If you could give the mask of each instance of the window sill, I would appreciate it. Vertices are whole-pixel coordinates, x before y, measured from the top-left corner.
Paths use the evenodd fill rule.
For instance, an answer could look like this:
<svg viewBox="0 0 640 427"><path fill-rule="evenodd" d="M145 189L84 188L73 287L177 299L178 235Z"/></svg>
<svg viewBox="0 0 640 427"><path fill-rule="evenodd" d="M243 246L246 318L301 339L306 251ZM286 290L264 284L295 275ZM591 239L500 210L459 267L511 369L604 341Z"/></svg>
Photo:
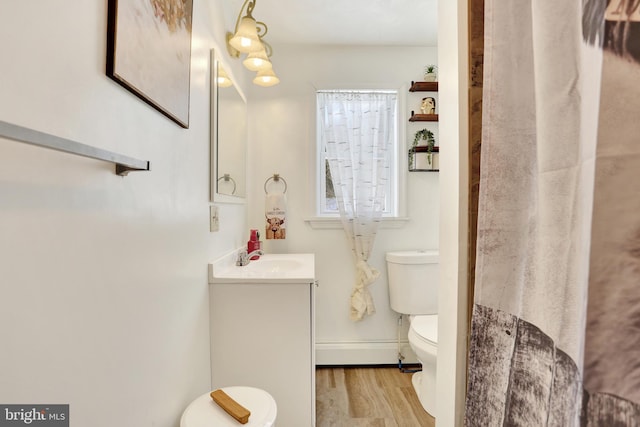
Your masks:
<svg viewBox="0 0 640 427"><path fill-rule="evenodd" d="M342 229L342 223L339 217L311 217L304 220L307 223L314 229ZM381 221L380 228L385 229L395 229L404 227L411 219L407 217L383 217Z"/></svg>

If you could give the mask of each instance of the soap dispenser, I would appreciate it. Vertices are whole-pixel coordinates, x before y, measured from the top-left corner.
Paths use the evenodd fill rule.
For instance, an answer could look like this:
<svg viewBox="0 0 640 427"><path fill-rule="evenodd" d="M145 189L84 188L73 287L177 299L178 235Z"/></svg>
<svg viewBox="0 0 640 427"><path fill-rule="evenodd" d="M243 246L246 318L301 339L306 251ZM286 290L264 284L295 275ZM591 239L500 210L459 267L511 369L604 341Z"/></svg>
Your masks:
<svg viewBox="0 0 640 427"><path fill-rule="evenodd" d="M250 229L250 237L247 243L247 254L257 250L261 250L261 243L262 243L259 239L260 235L257 229ZM260 255L254 255L249 259L254 260L259 259Z"/></svg>

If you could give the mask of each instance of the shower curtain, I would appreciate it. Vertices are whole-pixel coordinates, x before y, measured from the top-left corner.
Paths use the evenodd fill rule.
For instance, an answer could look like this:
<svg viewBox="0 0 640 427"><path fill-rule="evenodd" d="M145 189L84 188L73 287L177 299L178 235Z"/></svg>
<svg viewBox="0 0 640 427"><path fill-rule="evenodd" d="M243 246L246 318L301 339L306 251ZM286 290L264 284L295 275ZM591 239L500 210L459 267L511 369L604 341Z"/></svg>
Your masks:
<svg viewBox="0 0 640 427"><path fill-rule="evenodd" d="M640 63L633 57L634 45L640 45L636 24L627 15L605 18L606 0L568 1L546 0L486 0L482 149L475 292L471 331L465 423L469 426L640 426L640 195L640 125L637 116L640 106ZM633 5L617 0L608 8L628 11Z"/></svg>

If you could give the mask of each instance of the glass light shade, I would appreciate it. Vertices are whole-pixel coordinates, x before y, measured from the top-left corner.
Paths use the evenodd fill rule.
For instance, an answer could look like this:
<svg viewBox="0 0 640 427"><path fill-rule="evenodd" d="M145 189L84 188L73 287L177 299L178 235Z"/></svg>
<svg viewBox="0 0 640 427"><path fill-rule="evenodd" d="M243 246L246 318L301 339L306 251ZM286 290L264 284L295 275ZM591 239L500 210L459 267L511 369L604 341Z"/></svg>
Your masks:
<svg viewBox="0 0 640 427"><path fill-rule="evenodd" d="M232 84L232 82L228 77L224 76L219 76L217 80L217 85L220 87L230 87Z"/></svg>
<svg viewBox="0 0 640 427"><path fill-rule="evenodd" d="M254 78L253 83L262 86L267 87L275 85L280 82L279 78L274 73L273 69L268 69L264 70L258 71L257 76Z"/></svg>
<svg viewBox="0 0 640 427"><path fill-rule="evenodd" d="M248 69L252 71L258 71L262 70L271 69L272 65L267 56L264 47L262 50L255 52L249 53L245 60L243 61L243 65Z"/></svg>
<svg viewBox="0 0 640 427"><path fill-rule="evenodd" d="M238 51L242 53L248 53L258 51L264 48L258 36L256 22L251 16L244 16L241 20L236 33L229 41L229 44Z"/></svg>
<svg viewBox="0 0 640 427"><path fill-rule="evenodd" d="M232 85L232 81L231 80L224 69L220 66L218 66L217 85L220 87L228 87Z"/></svg>

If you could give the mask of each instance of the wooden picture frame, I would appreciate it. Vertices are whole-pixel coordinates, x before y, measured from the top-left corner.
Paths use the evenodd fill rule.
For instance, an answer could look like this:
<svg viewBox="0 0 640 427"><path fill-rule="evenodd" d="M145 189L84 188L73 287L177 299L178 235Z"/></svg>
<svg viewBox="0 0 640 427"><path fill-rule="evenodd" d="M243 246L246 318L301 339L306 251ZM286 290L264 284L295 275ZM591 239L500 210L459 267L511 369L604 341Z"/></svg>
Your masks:
<svg viewBox="0 0 640 427"><path fill-rule="evenodd" d="M189 127L189 114L192 20L193 0L108 0L107 53L106 72L108 76L185 129Z"/></svg>

